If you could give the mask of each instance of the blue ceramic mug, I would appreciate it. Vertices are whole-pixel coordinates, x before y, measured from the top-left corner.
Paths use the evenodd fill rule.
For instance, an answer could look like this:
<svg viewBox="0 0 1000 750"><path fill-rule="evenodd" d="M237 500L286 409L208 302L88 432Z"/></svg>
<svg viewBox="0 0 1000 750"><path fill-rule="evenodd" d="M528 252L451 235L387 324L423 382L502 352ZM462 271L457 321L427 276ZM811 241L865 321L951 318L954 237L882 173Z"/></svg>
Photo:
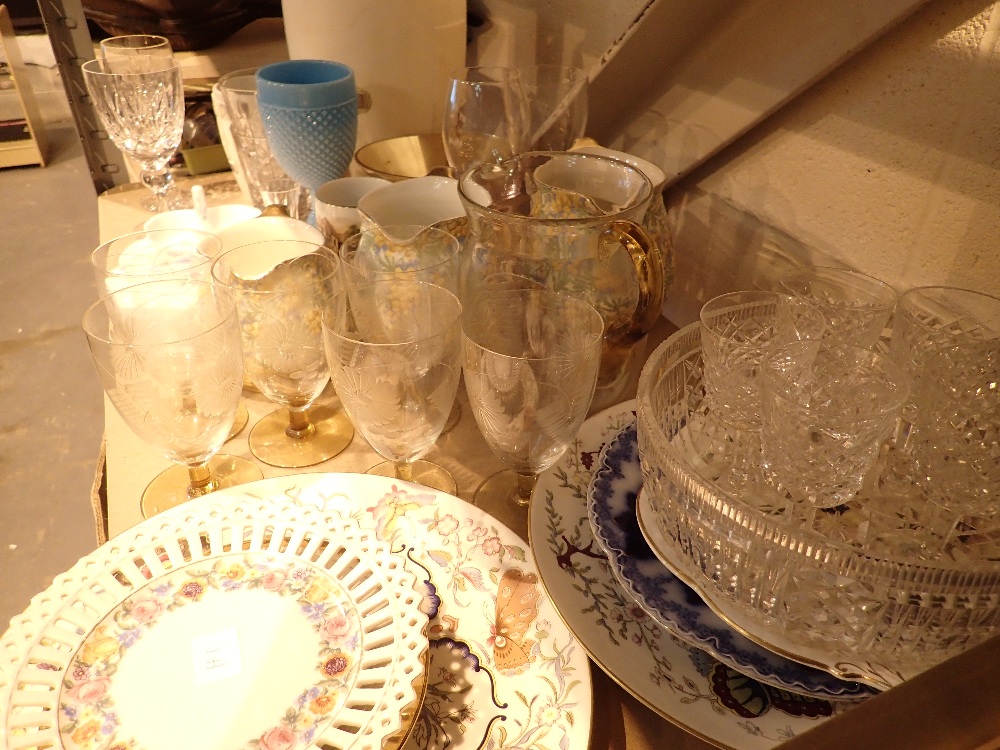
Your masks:
<svg viewBox="0 0 1000 750"><path fill-rule="evenodd" d="M314 193L319 186L345 174L353 157L357 133L358 99L354 75L351 68L341 63L322 60L292 60L262 66L256 73L258 105L267 138L279 163L291 177Z"/></svg>

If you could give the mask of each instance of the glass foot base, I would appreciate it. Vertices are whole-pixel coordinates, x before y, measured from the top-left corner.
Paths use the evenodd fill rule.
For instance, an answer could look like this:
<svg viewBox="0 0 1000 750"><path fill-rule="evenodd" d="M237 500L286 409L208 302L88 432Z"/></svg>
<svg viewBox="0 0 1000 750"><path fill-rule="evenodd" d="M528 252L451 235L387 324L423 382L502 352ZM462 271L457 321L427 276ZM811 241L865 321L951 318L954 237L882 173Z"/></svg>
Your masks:
<svg viewBox="0 0 1000 750"><path fill-rule="evenodd" d="M149 518L186 502L191 498L187 495L191 479L186 465L175 465L156 476L143 492L140 504L140 508L143 518ZM225 455L216 455L208 461L207 466L220 489L258 480L263 478L262 472L253 462L240 457Z"/></svg>
<svg viewBox="0 0 1000 750"><path fill-rule="evenodd" d="M461 405L456 401L453 405L453 407L440 434L444 434L455 428L458 424L461 418L462 412Z"/></svg>
<svg viewBox="0 0 1000 750"><path fill-rule="evenodd" d="M240 401L234 423L226 440L234 438L245 428L249 421L249 413L246 405Z"/></svg>
<svg viewBox="0 0 1000 750"><path fill-rule="evenodd" d="M315 428L313 433L303 438L291 438L286 431L290 423L290 413L288 409L280 409L262 418L251 431L249 437L249 446L253 455L266 464L282 468L301 468L316 465L336 456L349 446L354 436L353 425L343 410L323 405L311 407L308 411L309 419Z"/></svg>
<svg viewBox="0 0 1000 750"><path fill-rule="evenodd" d="M520 476L512 470L503 470L485 478L477 488L472 501L473 505L484 510L527 541L528 505L520 503L518 492Z"/></svg>
<svg viewBox="0 0 1000 750"><path fill-rule="evenodd" d="M412 476L411 481L445 493L454 495L458 489L455 480L447 470L432 462L421 460L417 460L411 464L412 470ZM368 474L396 478L395 468L392 462L387 461L375 465L364 473Z"/></svg>

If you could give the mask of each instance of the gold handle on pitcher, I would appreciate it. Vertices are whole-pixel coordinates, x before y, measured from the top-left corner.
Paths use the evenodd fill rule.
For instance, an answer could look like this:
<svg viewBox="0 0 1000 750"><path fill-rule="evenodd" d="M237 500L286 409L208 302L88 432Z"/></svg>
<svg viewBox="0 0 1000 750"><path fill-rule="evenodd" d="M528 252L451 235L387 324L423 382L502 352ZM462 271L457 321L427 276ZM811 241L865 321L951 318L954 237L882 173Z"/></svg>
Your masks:
<svg viewBox="0 0 1000 750"><path fill-rule="evenodd" d="M638 341L650 331L660 315L664 299L664 259L650 236L643 227L629 220L619 219L613 221L605 231L599 251L602 261L606 261L621 247L628 253L636 272L639 290L638 301L627 331L621 335L630 346Z"/></svg>

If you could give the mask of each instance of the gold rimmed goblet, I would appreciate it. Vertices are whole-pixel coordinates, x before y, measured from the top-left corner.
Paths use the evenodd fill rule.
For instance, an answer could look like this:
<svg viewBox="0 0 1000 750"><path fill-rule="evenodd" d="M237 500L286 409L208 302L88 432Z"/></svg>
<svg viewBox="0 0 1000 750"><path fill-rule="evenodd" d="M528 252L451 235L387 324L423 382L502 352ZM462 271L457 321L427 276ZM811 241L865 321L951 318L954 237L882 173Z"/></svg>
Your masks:
<svg viewBox="0 0 1000 750"><path fill-rule="evenodd" d="M244 361L249 378L265 397L282 407L259 421L248 436L251 453L266 464L286 468L300 468L318 464L340 454L353 440L354 429L344 410L324 404L313 405L331 379L324 349L321 320L325 302L340 289L339 258L315 243L292 240L272 240L245 245L218 255L211 268L215 283L231 291L236 301L242 330Z"/></svg>
<svg viewBox="0 0 1000 750"><path fill-rule="evenodd" d="M157 476L144 491L140 504L144 518L218 489L262 478L262 472L250 460L217 454L230 433L240 400L242 371L239 323L231 296L207 281L175 279L147 282L115 290L87 309L82 322L98 373L108 397L127 425L142 439L178 464Z"/></svg>
<svg viewBox="0 0 1000 750"><path fill-rule="evenodd" d="M574 438L586 416L595 389L604 327L598 310L580 300L543 289L510 286L485 287L483 293L463 311L464 380L476 422L490 449L509 468L486 478L477 490L473 502L504 519L528 505L537 476L560 458Z"/></svg>
<svg viewBox="0 0 1000 750"><path fill-rule="evenodd" d="M456 295L434 284L391 278L353 286L332 297L324 311L323 326L328 359L336 388L350 417L372 448L387 460L366 472L412 481L452 494L457 490L454 478L443 467L422 459L438 439L454 403L461 370L461 305Z"/></svg>

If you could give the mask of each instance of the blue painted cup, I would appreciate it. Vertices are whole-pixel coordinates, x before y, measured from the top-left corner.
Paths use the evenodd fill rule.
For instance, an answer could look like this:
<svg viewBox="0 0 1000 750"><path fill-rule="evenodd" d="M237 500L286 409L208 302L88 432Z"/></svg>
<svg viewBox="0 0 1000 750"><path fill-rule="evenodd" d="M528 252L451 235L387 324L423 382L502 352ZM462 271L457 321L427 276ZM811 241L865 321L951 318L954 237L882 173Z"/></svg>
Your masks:
<svg viewBox="0 0 1000 750"><path fill-rule="evenodd" d="M292 178L313 192L321 185L345 174L353 157L357 134L358 100L353 70L341 63L319 60L293 60L264 66L256 72L258 105L267 139L278 162Z"/></svg>

